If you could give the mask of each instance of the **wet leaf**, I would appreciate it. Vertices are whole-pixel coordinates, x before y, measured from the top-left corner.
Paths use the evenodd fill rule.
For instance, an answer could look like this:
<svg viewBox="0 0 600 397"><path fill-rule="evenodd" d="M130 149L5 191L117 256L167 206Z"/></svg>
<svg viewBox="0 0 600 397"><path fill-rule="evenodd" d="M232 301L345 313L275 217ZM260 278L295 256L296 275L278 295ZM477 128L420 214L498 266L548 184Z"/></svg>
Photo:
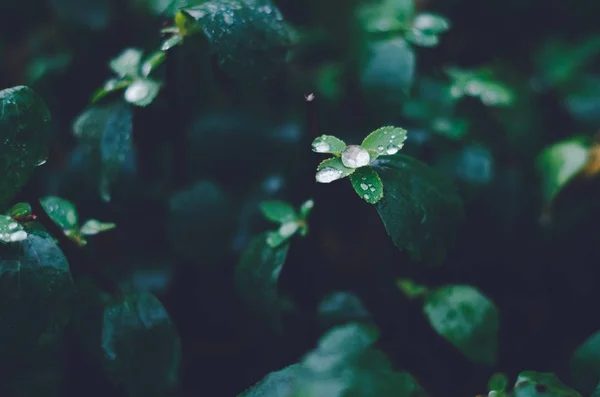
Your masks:
<svg viewBox="0 0 600 397"><path fill-rule="evenodd" d="M41 199L40 201L43 207L51 218L56 223L65 231L70 231L77 230L79 227L78 214L74 204L68 200L53 196L48 196Z"/></svg>
<svg viewBox="0 0 600 397"><path fill-rule="evenodd" d="M524 371L518 374L513 393L515 397L537 397L542 395L552 397L582 397L581 394L564 384L556 375L552 373L529 371ZM539 391L539 390L543 390L543 394Z"/></svg>
<svg viewBox="0 0 600 397"><path fill-rule="evenodd" d="M138 49L132 48L127 48L109 63L110 68L121 78L126 77L135 78L139 76L139 71L142 59L142 51Z"/></svg>
<svg viewBox="0 0 600 397"><path fill-rule="evenodd" d="M32 209L30 204L29 203L25 203L21 202L23 203L18 203L14 205L11 209L9 214L13 218L32 216Z"/></svg>
<svg viewBox="0 0 600 397"><path fill-rule="evenodd" d="M377 210L392 241L401 250L406 249L414 260L427 262L434 265L442 263L449 248L453 243L457 227L463 216L462 202L453 184L445 179L429 166L411 157L400 154L392 157L379 159L373 166L379 175L385 190L384 196L377 204Z"/></svg>
<svg viewBox="0 0 600 397"><path fill-rule="evenodd" d="M274 222L280 223L284 223L296 220L297 216L295 209L289 204L285 202L277 200L273 200L271 201L265 201L260 203L260 208L264 216L268 219Z"/></svg>
<svg viewBox="0 0 600 397"><path fill-rule="evenodd" d="M163 51L156 51L145 60L141 67L141 72L144 77L149 77L157 68L163 64L166 58L166 53Z"/></svg>
<svg viewBox="0 0 600 397"><path fill-rule="evenodd" d="M10 243L22 241L27 239L28 234L27 233L20 224L9 216L4 215L0 215L0 241L6 243Z"/></svg>
<svg viewBox="0 0 600 397"><path fill-rule="evenodd" d="M0 311L3 320L0 329L0 336L5 342L0 349L4 357L15 357L16 354L21 355L36 348L39 337L46 332L53 332L62 328L67 322L71 313L71 299L74 291L72 278L67 260L52 238L44 233L27 235L27 239L11 245L0 245L0 278L2 282Z"/></svg>
<svg viewBox="0 0 600 397"><path fill-rule="evenodd" d="M334 181L345 177L351 174L356 171L356 168L349 168L345 166L342 162L341 158L335 157L337 158L331 158L323 161L318 165L316 174L315 178L317 182L322 183L330 183Z"/></svg>
<svg viewBox="0 0 600 397"><path fill-rule="evenodd" d="M498 338L499 316L498 310L490 300L475 288L467 285L455 285L438 288L427 295L424 307L424 311L431 325L437 333L446 339L464 355L470 360L477 363L492 365L496 362L498 353Z"/></svg>
<svg viewBox="0 0 600 397"><path fill-rule="evenodd" d="M18 86L0 91L0 140L3 144L0 148L0 173L2 177L0 184L0 210L5 210L13 196L20 190L33 174L35 167L44 163L47 157L47 149L50 136L49 126L50 122L50 114L43 100L30 88L23 86Z"/></svg>
<svg viewBox="0 0 600 397"><path fill-rule="evenodd" d="M597 332L584 341L584 343L577 348L573 354L570 364L573 383L576 387L586 395L591 393L597 385L600 378L600 332Z"/></svg>
<svg viewBox="0 0 600 397"><path fill-rule="evenodd" d="M161 46L161 50L163 51L167 51L181 43L183 39L183 37L178 35L173 35L164 41Z"/></svg>
<svg viewBox="0 0 600 397"><path fill-rule="evenodd" d="M375 204L384 197L384 187L380 178L373 168L368 166L359 168L354 173L350 175L350 180L355 191L362 199L371 204Z"/></svg>
<svg viewBox="0 0 600 397"><path fill-rule="evenodd" d="M263 321L270 324L276 331L281 331L281 312L289 305L288 301L280 296L278 289L279 276L285 262L290 244L285 244L274 249L268 244L266 235L262 234L253 238L241 254L240 260L235 270L235 278L236 288L243 301L253 313Z"/></svg>
<svg viewBox="0 0 600 397"><path fill-rule="evenodd" d="M403 129L390 126L384 126L370 133L362 142L361 146L369 151L371 155L371 161L374 161L379 156L395 155L404 146L404 142L406 139L407 131Z"/></svg>
<svg viewBox="0 0 600 397"><path fill-rule="evenodd" d="M80 230L81 234L86 236L95 235L102 232L111 230L116 227L116 223L101 222L94 219L90 219L84 223Z"/></svg>
<svg viewBox="0 0 600 397"><path fill-rule="evenodd" d="M313 152L320 153L327 153L334 154L339 156L346 147L345 143L337 137L329 135L322 135L315 139L312 144L312 148Z"/></svg>
<svg viewBox="0 0 600 397"><path fill-rule="evenodd" d="M212 0L184 10L196 19L219 59L220 64L227 70L235 75L252 78L268 76L284 63L290 41L290 35L279 10L271 1L235 0Z"/></svg>

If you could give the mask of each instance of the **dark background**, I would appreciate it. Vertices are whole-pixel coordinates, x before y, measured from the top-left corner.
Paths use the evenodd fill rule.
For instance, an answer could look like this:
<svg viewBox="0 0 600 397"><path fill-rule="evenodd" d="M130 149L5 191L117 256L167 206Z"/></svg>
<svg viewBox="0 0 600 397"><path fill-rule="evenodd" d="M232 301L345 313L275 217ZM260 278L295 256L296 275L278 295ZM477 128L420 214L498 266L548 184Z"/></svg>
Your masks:
<svg viewBox="0 0 600 397"><path fill-rule="evenodd" d="M0 5L0 88L29 84L46 100L53 117L53 139L50 158L32 183L40 194L54 194L75 201L83 219L92 217L117 223L117 229L93 239L90 246L116 282L156 292L169 310L183 339L182 395L234 396L271 371L292 363L313 346L323 330L314 311L318 303L329 291L350 290L360 296L382 331L381 345L397 367L412 372L433 396L467 396L485 392L488 377L496 370L514 376L523 369L554 372L569 383L568 361L574 349L600 328L596 307L598 300L599 186L593 177L573 184L558 196L547 223L539 221L545 209L534 159L545 146L575 135L593 136L600 126L599 46L581 50L583 44L599 35L600 2L547 0L417 1L417 8L447 16L452 25L436 48L416 48L416 70L410 94L399 94L393 77L382 86L368 87L361 78L367 39L353 19L359 0L280 0L276 2L290 25L306 34L281 74L267 82L249 85L234 79L192 51L167 82L168 91L176 84L189 98L178 115L163 110L161 100L147 108L134 109L134 134L139 163L122 171L111 202L102 202L89 166L72 135L72 122L89 104L90 95L111 75L107 62L129 46L151 51L161 44L160 28L171 25L171 19L156 13L147 1L1 0ZM316 129L308 128L304 95L315 91L319 131L357 142L370 131L388 123L408 129L408 139L404 151L434 166L455 181L465 202L466 220L456 232L457 243L442 267L434 269L412 261L392 245L374 208L356 197L347 181L317 186L313 181L319 157L309 150ZM236 296L232 272L241 249L253 234L273 227L259 215L258 202L272 197L299 204L311 196L315 201L308 238L294 238L280 286L296 300L297 311L287 319L285 336L280 339L256 325ZM417 304L406 299L393 283L401 275L431 286L455 283L476 285L498 305L501 315L499 363L492 368L471 364L430 329ZM450 66L465 68L491 67L518 94L514 105L507 108L486 107L473 98L460 101L451 113L469 122L468 134L455 140L431 131L427 123L402 116L403 103L430 81L448 81L443 69ZM117 396L91 361L67 337L61 365L40 363L32 372L44 393L20 391L13 395ZM220 191L217 196L187 203L189 225L169 226L168 197L202 179L212 182ZM559 83L547 79L549 73L571 62L577 63ZM192 254L184 257L173 248L183 234ZM160 149L165 142L174 143L174 151L165 155Z"/></svg>

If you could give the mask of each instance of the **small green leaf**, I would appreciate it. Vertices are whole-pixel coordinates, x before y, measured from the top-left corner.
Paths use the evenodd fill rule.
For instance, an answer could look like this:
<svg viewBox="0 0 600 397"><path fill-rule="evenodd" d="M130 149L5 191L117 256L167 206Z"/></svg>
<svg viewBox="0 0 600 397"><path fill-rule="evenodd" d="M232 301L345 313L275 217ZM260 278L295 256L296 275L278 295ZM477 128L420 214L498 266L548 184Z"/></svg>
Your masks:
<svg viewBox="0 0 600 397"><path fill-rule="evenodd" d="M157 96L162 85L157 82L149 79L138 79L129 85L125 91L124 96L125 100L130 103L142 107L148 106Z"/></svg>
<svg viewBox="0 0 600 397"><path fill-rule="evenodd" d="M418 284L413 281L409 279L399 279L396 283L399 289L408 297L412 299L422 297L426 295L429 291L427 287L423 285Z"/></svg>
<svg viewBox="0 0 600 397"><path fill-rule="evenodd" d="M345 143L337 137L329 135L322 135L315 139L312 144L312 150L317 153L327 153L334 154L339 156L346 147Z"/></svg>
<svg viewBox="0 0 600 397"><path fill-rule="evenodd" d="M265 201L260 203L260 208L264 216L268 219L274 222L283 224L284 223L296 220L297 216L295 209L289 204L285 202L277 200L271 201Z"/></svg>
<svg viewBox="0 0 600 397"><path fill-rule="evenodd" d="M317 168L316 176L315 177L316 181L320 183L330 183L336 180L343 178L352 174L357 169L345 167L342 162L341 158L336 157L322 161Z"/></svg>
<svg viewBox="0 0 600 397"><path fill-rule="evenodd" d="M431 325L437 333L446 339L466 357L473 362L492 365L497 361L499 316L498 310L490 300L475 288L467 285L455 285L438 288L427 295L424 307L424 311Z"/></svg>
<svg viewBox="0 0 600 397"><path fill-rule="evenodd" d="M555 374L542 372L528 371L522 371L518 376L514 388L514 395L517 397L536 397L541 394L538 390L543 387L545 396L554 397L582 397L580 393L565 385Z"/></svg>
<svg viewBox="0 0 600 397"><path fill-rule="evenodd" d="M183 37L179 35L174 35L172 36L166 40L165 40L161 46L161 50L163 51L167 51L181 43L183 39Z"/></svg>
<svg viewBox="0 0 600 397"><path fill-rule="evenodd" d="M166 58L166 53L163 51L156 51L144 61L141 68L141 72L143 77L149 77L151 73L155 70L161 65L163 64Z"/></svg>
<svg viewBox="0 0 600 397"><path fill-rule="evenodd" d="M514 100L514 93L508 86L496 80L492 70L488 69L464 70L457 68L451 68L446 70L452 81L450 92L451 96L458 99L465 95L479 98L484 105L489 106L509 106L513 104Z"/></svg>
<svg viewBox="0 0 600 397"><path fill-rule="evenodd" d="M542 176L543 196L546 201L551 201L561 189L583 168L588 159L590 146L584 137L576 137L555 144L544 149L538 156L536 160L538 171Z"/></svg>
<svg viewBox="0 0 600 397"><path fill-rule="evenodd" d="M189 33L193 31L196 25L196 20L186 12L180 9L176 14L174 20L175 20L175 24L179 30L181 36L185 36Z"/></svg>
<svg viewBox="0 0 600 397"><path fill-rule="evenodd" d="M126 77L133 78L137 78L139 74L139 70L142 58L142 51L138 49L133 48L129 48L121 52L117 57L110 61L109 66L118 76L122 78Z"/></svg>
<svg viewBox="0 0 600 397"><path fill-rule="evenodd" d="M403 129L390 126L384 126L370 133L362 142L361 146L366 149L371 153L371 161L375 160L378 156L395 155L403 146L407 136L407 131Z"/></svg>
<svg viewBox="0 0 600 397"><path fill-rule="evenodd" d="M382 182L377 173L372 167L361 167L356 170L356 172L350 175L350 180L355 191L362 199L371 204L375 204L384 197L384 188Z"/></svg>
<svg viewBox="0 0 600 397"><path fill-rule="evenodd" d="M93 235L114 229L117 225L114 223L108 223L99 221L94 219L90 219L84 223L80 230L80 234L88 236Z"/></svg>
<svg viewBox="0 0 600 397"><path fill-rule="evenodd" d="M452 182L439 175L437 171L425 164L411 157L399 154L395 156L379 159L373 166L379 175L385 189L384 197L377 203L377 210L392 241L401 250L406 249L414 260L438 265L442 263L448 249L452 244L456 234L456 230L463 217L463 209L462 202Z"/></svg>
<svg viewBox="0 0 600 397"><path fill-rule="evenodd" d="M241 254L240 260L235 270L235 282L238 293L250 310L263 321L268 322L276 331L281 331L281 312L289 304L279 296L278 285L279 276L285 262L290 244L285 244L273 249L267 242L267 237L264 233L253 238Z"/></svg>
<svg viewBox="0 0 600 397"><path fill-rule="evenodd" d="M0 183L0 211L4 212L14 196L29 179L33 174L35 167L42 164L46 161L50 134L49 128L51 119L50 114L42 98L31 89L24 86L18 86L0 91L0 140L2 144L2 150L0 150L0 173L2 177Z"/></svg>
<svg viewBox="0 0 600 397"><path fill-rule="evenodd" d="M67 200L54 196L48 196L41 199L40 201L43 207L51 218L56 223L65 231L75 230L79 228L77 211L73 203Z"/></svg>
<svg viewBox="0 0 600 397"><path fill-rule="evenodd" d="M507 390L508 384L508 379L506 375L502 373L494 373L490 378L488 382L488 391L494 391L503 392Z"/></svg>
<svg viewBox="0 0 600 397"><path fill-rule="evenodd" d="M91 99L91 103L95 103L110 94L125 88L129 86L132 82L131 80L123 79L109 79L103 87L94 92Z"/></svg>
<svg viewBox="0 0 600 397"><path fill-rule="evenodd" d="M5 215L0 215L0 241L5 243L9 243L21 241L26 240L28 235L21 225L10 217Z"/></svg>
<svg viewBox="0 0 600 397"><path fill-rule="evenodd" d="M583 342L574 352L570 363L572 378L575 386L586 395L592 392L600 379L600 332L596 332Z"/></svg>
<svg viewBox="0 0 600 397"><path fill-rule="evenodd" d="M311 198L302 204L300 208L300 217L302 220L306 220L312 210L314 206L314 202Z"/></svg>
<svg viewBox="0 0 600 397"><path fill-rule="evenodd" d="M21 202L14 205L11 209L9 213L12 218L17 218L31 216L32 214L32 209L30 204Z"/></svg>

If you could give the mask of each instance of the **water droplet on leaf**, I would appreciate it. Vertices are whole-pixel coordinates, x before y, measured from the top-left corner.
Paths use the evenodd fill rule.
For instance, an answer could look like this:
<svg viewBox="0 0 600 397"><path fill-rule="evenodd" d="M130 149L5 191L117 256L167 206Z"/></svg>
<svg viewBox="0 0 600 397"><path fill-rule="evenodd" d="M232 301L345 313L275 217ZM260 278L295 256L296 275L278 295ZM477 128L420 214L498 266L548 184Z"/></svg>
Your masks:
<svg viewBox="0 0 600 397"><path fill-rule="evenodd" d="M24 230L20 230L10 235L10 241L15 242L24 240L27 238L27 234Z"/></svg>
<svg viewBox="0 0 600 397"><path fill-rule="evenodd" d="M367 190L368 188L368 186L366 184L362 183L361 182L360 186L363 190Z"/></svg>
<svg viewBox="0 0 600 397"><path fill-rule="evenodd" d="M343 173L342 171L334 168L329 167L325 167L317 171L316 176L316 181L320 183L329 183L341 178Z"/></svg>
<svg viewBox="0 0 600 397"><path fill-rule="evenodd" d="M392 155L397 153L398 152L400 148L397 146L393 145L389 145L386 150L386 152L388 155Z"/></svg>
<svg viewBox="0 0 600 397"><path fill-rule="evenodd" d="M313 144L313 148L315 152L322 153L326 153L330 151L330 145L327 143L323 141L315 141Z"/></svg>
<svg viewBox="0 0 600 397"><path fill-rule="evenodd" d="M367 150L357 145L348 145L342 153L341 159L345 167L352 168L357 168L365 166L369 164L370 160L370 156Z"/></svg>
<svg viewBox="0 0 600 397"><path fill-rule="evenodd" d="M18 226L19 225L15 222L8 224L8 229L11 230L13 230L17 228Z"/></svg>

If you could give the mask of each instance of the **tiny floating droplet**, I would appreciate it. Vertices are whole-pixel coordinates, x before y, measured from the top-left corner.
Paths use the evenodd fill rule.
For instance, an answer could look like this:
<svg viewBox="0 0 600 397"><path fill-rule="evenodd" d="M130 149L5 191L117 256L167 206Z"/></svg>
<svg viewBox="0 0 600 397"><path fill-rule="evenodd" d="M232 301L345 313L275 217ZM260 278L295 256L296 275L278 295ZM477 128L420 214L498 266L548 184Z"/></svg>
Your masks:
<svg viewBox="0 0 600 397"><path fill-rule="evenodd" d="M330 146L327 142L321 141L315 141L312 146L314 151L320 153L326 153L330 151Z"/></svg>
<svg viewBox="0 0 600 397"><path fill-rule="evenodd" d="M342 171L334 168L329 167L325 167L317 171L316 176L316 181L320 183L329 183L341 178L343 173Z"/></svg>
<svg viewBox="0 0 600 397"><path fill-rule="evenodd" d="M386 152L388 155L392 155L397 153L399 151L399 147L395 145L389 145L386 150Z"/></svg>
<svg viewBox="0 0 600 397"><path fill-rule="evenodd" d="M363 190L367 190L368 188L368 186L366 184L362 183L361 182L360 186Z"/></svg>
<svg viewBox="0 0 600 397"><path fill-rule="evenodd" d="M346 167L351 168L357 168L365 166L369 164L370 160L370 156L367 150L357 145L349 145L343 150L341 158L342 162Z"/></svg>

